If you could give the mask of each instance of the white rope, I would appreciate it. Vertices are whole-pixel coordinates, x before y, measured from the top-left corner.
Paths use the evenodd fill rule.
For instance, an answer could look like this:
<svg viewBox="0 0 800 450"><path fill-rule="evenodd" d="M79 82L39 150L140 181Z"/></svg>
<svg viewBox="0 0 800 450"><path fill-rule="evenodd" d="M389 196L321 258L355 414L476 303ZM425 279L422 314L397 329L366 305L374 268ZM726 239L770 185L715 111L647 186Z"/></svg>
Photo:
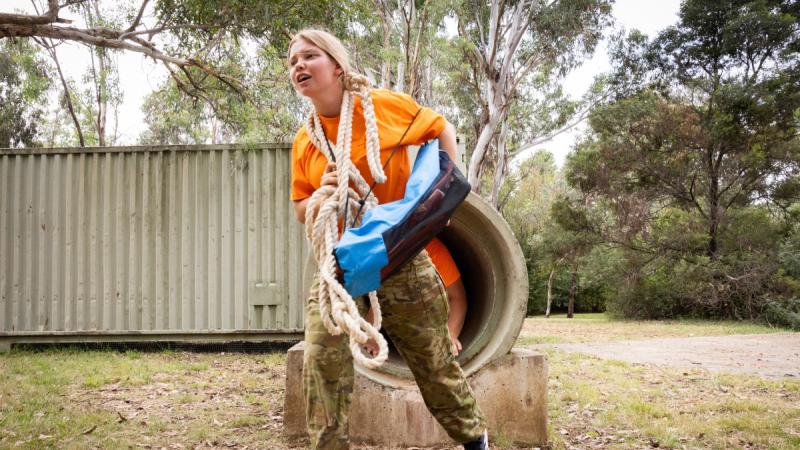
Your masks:
<svg viewBox="0 0 800 450"><path fill-rule="evenodd" d="M348 334L350 350L356 362L367 368L375 368L384 363L388 355L388 344L379 331L382 319L376 291L370 292L369 297L374 319L374 326L361 317L356 304L337 278L334 248L338 241L338 223L345 217L357 225L365 212L378 204L377 198L370 192L369 186L351 160L352 123L354 110L354 93L362 99L366 129L366 153L371 174L377 183L383 183L386 179L380 160L380 149L375 115L366 78L358 76L346 76L345 89L341 107L337 140L331 156L317 111L312 112L306 124L311 143L324 154L329 161L336 161L337 186L325 185L316 190L309 199L306 211L306 233L319 268L319 289L318 293L320 313L324 325L331 335ZM373 359L364 354L362 347L372 337L379 345L378 353ZM359 200L365 196L365 203L358 218ZM345 216L346 204L350 209ZM355 188L350 188L351 181Z"/></svg>

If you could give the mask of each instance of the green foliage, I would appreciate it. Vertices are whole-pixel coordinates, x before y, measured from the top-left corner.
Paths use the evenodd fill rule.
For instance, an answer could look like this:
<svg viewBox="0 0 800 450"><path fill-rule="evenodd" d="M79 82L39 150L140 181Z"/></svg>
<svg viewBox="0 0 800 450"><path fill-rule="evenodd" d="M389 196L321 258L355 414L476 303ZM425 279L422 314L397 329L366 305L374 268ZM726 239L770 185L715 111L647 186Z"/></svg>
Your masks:
<svg viewBox="0 0 800 450"><path fill-rule="evenodd" d="M605 302L614 291L607 281L615 279L608 274L616 272L621 261L619 251L607 246L593 247L592 237L583 230L568 230L562 227L554 217L553 209L569 217L573 214L581 214L570 209L568 196L576 194L569 191L549 152L541 151L521 163L519 167L510 174L507 180L508 200L502 212L520 243L527 263L529 282L528 315L541 314L546 310L547 286L551 270L555 270L553 281L553 311L566 310L572 281L571 268L576 266L578 270L575 311L580 312L597 312L605 310Z"/></svg>
<svg viewBox="0 0 800 450"><path fill-rule="evenodd" d="M177 44L197 51L207 44L208 40L221 30L238 39L246 37L256 38L266 44L281 48L285 48L290 38L290 33L315 24L324 24L331 29L343 28L349 16L347 4L343 2L308 0L289 2L274 0L160 0L155 4L156 16L163 25L194 24L199 27L175 29L174 34Z"/></svg>
<svg viewBox="0 0 800 450"><path fill-rule="evenodd" d="M143 107L145 114L145 121L148 127L139 138L140 143L146 145L160 144L164 145L173 144L198 144L205 143L209 140L210 128L206 124L208 117L205 105L193 99L187 98L186 94L179 90L172 83L167 83L158 90L150 94L145 100Z"/></svg>
<svg viewBox="0 0 800 450"><path fill-rule="evenodd" d="M142 144L197 144L237 142L242 143L290 141L303 117L303 104L291 86L282 50L269 46L259 48L255 58L249 57L233 39L228 39L220 45L226 49L224 57L217 64L229 73L236 73L239 78L247 80L250 87L245 97L231 96L222 85L210 90L200 98L194 97L179 89L169 79L147 98L143 107L148 128L138 139Z"/></svg>
<svg viewBox="0 0 800 450"><path fill-rule="evenodd" d="M781 245L779 252L779 261L788 276L792 277L800 282L800 225L796 224L792 230L785 239Z"/></svg>
<svg viewBox="0 0 800 450"><path fill-rule="evenodd" d="M765 320L772 325L784 327L792 329L796 331L800 331L800 299L795 298L784 302L772 302L767 304L765 312Z"/></svg>
<svg viewBox="0 0 800 450"><path fill-rule="evenodd" d="M792 206L800 190L796 175L800 172L800 141L797 137L800 100L800 7L794 2L776 0L706 2L693 0L682 3L680 22L651 41L636 31L619 41L611 54L616 66L610 82L618 94L610 103L594 108L589 117L591 131L568 160L565 179L582 194L583 212L563 202L552 210L557 223L571 232L587 230L601 240L624 249L624 269L617 280L618 294L606 302L611 313L628 317L651 318L686 316L742 318L761 318L770 302L791 297L798 284Z"/></svg>
<svg viewBox="0 0 800 450"><path fill-rule="evenodd" d="M37 54L37 48L29 41L22 39L2 39L0 43L0 148L39 146L37 138L38 123L42 116L46 101L46 94L50 86L50 81L47 75L48 64Z"/></svg>

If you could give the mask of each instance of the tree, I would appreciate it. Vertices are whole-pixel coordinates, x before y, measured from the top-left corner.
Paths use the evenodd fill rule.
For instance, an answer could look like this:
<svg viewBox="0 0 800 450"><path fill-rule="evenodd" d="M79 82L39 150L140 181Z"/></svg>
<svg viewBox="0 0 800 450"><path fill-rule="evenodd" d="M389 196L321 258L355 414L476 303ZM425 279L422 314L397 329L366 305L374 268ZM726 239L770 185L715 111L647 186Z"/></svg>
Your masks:
<svg viewBox="0 0 800 450"><path fill-rule="evenodd" d="M505 205L501 212L520 243L528 270L529 284L528 314L548 314L555 309L592 312L604 311L606 302L614 293L613 287L620 277L620 269L624 261L618 250L601 243L591 228L585 229L597 219L579 211L575 214L576 204L582 200L580 193L567 185L562 172L556 167L553 155L545 151L538 151L511 170L502 194Z"/></svg>
<svg viewBox="0 0 800 450"><path fill-rule="evenodd" d="M256 57L252 58L243 53L232 39L221 44L227 49L224 60L217 63L227 71L238 73L242 79L248 80L249 92L247 102L228 95L223 91L214 91L211 103L201 102L177 88L173 83L166 82L156 91L149 95L143 107L148 128L139 139L142 144L194 144L230 142L269 142L288 141L293 137L297 126L305 116L306 112L302 102L292 88L284 61L285 54L282 49L265 46L259 49Z"/></svg>
<svg viewBox="0 0 800 450"><path fill-rule="evenodd" d="M36 48L24 40L2 40L0 44L0 148L29 147L38 145L36 138L38 123L42 116L47 92L50 86L50 82L47 76L47 64L37 53Z"/></svg>
<svg viewBox="0 0 800 450"><path fill-rule="evenodd" d="M126 24L96 23L78 27L68 26L73 22L62 15L77 11L89 4L91 0L47 0L47 6L37 15L0 13L0 39L20 37L47 39L57 42L69 41L82 43L92 47L138 52L163 64L179 88L199 98L205 99L207 83L219 83L235 94L244 94L245 87L242 81L220 70L214 64L219 43L227 34L236 37L248 36L270 42L286 42L290 29L295 29L300 24L324 20L336 23L344 13L333 1L303 1L288 3L275 0L242 0L233 2L221 0L158 0L151 4L150 0L138 0L134 3L127 3L130 7ZM148 12L155 14L155 22L150 20Z"/></svg>
<svg viewBox="0 0 800 450"><path fill-rule="evenodd" d="M680 22L649 42L636 32L615 51L616 72L612 79L619 96L610 103L594 109L589 118L591 132L567 161L567 180L583 193L585 210L606 208L613 214L591 222L591 227L608 242L630 250L626 293L618 298L641 299L627 311L648 311L643 302L648 301L655 315L683 312L731 317L758 317L770 292L777 292L777 245L787 230L778 217L798 192L793 186L800 170L800 142L798 135L800 92L800 4L778 0L708 2L688 0L681 7Z"/></svg>
<svg viewBox="0 0 800 450"><path fill-rule="evenodd" d="M797 3L770 1L685 2L681 10L681 24L665 31L644 50L648 67L661 89L655 90L656 83L646 86L629 83L640 92L592 112L590 123L593 133L571 161L571 181L584 191L619 196L631 193L637 198L693 209L707 222L708 237L706 253L711 259L717 259L719 228L728 210L760 199L768 201L780 186L775 180L789 179L800 170L800 144L797 133L798 120L796 112L800 106L800 29ZM641 73L641 68L630 69L622 65L619 73Z"/></svg>
<svg viewBox="0 0 800 450"><path fill-rule="evenodd" d="M469 81L476 91L481 113L477 125L477 136L470 158L468 178L476 192L480 192L482 173L487 165L493 165L495 171L493 197L495 206L500 187L507 172L507 161L511 155L505 147L509 130L506 120L513 105L521 93L520 87L531 77L555 81L575 66L579 56L592 51L607 21L610 10L610 2L602 0L536 2L523 0L518 2L465 2L460 5L458 16L458 26L464 52L473 71ZM492 162L487 157L493 143L496 151ZM543 136L530 136L530 141ZM530 147L521 144L520 149Z"/></svg>

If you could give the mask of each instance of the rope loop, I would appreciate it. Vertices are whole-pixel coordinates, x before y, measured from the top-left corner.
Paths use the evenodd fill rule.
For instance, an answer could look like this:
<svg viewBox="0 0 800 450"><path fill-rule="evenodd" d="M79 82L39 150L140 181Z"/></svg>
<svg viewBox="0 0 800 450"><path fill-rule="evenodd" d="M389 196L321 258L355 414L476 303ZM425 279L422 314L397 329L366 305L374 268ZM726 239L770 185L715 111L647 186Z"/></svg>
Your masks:
<svg viewBox="0 0 800 450"><path fill-rule="evenodd" d="M306 123L306 129L313 145L324 154L329 161L335 161L338 184L322 186L313 193L307 204L305 225L306 233L319 268L319 288L317 293L322 321L330 335L348 334L350 349L355 361L362 366L373 369L381 365L388 356L388 345L380 330L382 319L377 293L373 291L368 295L374 318L374 326L360 316L357 305L337 277L337 269L334 249L339 239L339 222L350 215L358 225L366 211L377 205L378 201L368 184L351 160L352 127L355 94L361 98L366 128L366 152L371 175L376 182L383 183L386 179L380 160L380 149L377 124L367 78L356 74L347 74L342 78L345 88L341 110L336 144L332 144L327 138L317 113L312 111ZM379 347L378 355L370 359L361 348L370 338L375 340Z"/></svg>

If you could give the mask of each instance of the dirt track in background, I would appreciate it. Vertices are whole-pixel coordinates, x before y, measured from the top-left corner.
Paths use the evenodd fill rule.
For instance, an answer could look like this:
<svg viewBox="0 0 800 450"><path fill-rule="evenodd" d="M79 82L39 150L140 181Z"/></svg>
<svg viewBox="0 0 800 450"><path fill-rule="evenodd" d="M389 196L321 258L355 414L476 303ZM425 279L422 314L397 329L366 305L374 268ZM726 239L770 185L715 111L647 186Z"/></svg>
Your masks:
<svg viewBox="0 0 800 450"><path fill-rule="evenodd" d="M609 342L562 344L544 344L531 346L535 349L549 348L563 351L585 353L607 359L614 359L635 363L652 364L676 367L699 368L720 372L743 373L754 374L769 378L782 378L786 377L800 379L800 333L773 333L767 334L732 335L724 336L650 339Z"/></svg>

